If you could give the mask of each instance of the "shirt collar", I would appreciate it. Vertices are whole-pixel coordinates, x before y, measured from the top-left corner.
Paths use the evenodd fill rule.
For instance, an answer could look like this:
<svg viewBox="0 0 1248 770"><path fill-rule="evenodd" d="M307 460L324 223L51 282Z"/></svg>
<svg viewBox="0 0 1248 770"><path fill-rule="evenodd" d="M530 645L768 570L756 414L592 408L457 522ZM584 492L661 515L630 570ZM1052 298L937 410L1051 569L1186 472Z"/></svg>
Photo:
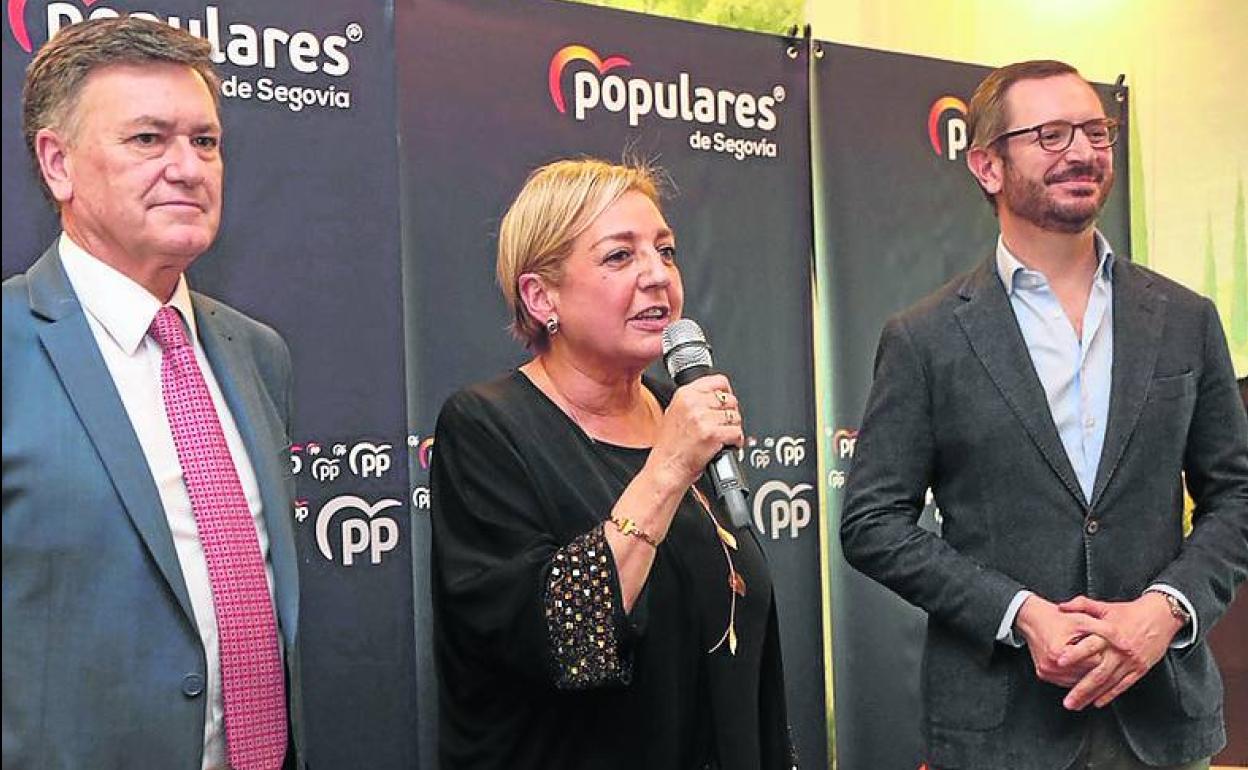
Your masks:
<svg viewBox="0 0 1248 770"><path fill-rule="evenodd" d="M1020 288L1020 273L1029 277L1033 276L1043 283L1047 283L1042 274L1026 267L1008 248L1004 242L1003 236L999 235L996 250L996 269L999 277L1008 294L1012 294L1016 288ZM1099 230L1094 230L1094 245L1097 255L1096 281L1112 281L1112 265L1115 258L1111 245Z"/></svg>
<svg viewBox="0 0 1248 770"><path fill-rule="evenodd" d="M66 233L62 233L58 243L59 254L68 279L81 305L100 325L126 355L133 356L139 348L162 304L148 291L129 277L90 254L72 240ZM185 275L179 277L173 296L167 304L178 309L187 328L190 339L197 340L197 328Z"/></svg>

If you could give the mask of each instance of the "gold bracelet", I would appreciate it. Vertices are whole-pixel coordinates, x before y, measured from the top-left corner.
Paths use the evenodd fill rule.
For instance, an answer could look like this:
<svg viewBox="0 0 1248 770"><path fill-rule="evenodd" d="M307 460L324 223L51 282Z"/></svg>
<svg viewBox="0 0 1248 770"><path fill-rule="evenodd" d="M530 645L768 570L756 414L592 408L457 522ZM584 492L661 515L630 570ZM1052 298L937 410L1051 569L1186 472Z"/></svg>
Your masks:
<svg viewBox="0 0 1248 770"><path fill-rule="evenodd" d="M644 541L652 547L657 549L659 542L651 535L637 526L632 519L612 515L610 521L622 535L636 537Z"/></svg>

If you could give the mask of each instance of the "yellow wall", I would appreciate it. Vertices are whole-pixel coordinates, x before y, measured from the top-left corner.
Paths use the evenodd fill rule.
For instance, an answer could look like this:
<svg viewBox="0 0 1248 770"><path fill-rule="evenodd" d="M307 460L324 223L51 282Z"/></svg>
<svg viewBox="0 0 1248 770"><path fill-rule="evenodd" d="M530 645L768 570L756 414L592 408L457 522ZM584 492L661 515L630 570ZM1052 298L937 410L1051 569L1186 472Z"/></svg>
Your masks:
<svg viewBox="0 0 1248 770"><path fill-rule="evenodd" d="M1232 245L1237 188L1248 176L1248 0L807 0L806 13L816 39L994 66L1025 59L1054 57L1075 65L1091 80L1111 82L1122 72L1130 89L1143 193L1133 184L1133 195L1142 198L1144 231L1136 230L1133 237L1147 236L1147 264L1197 291L1205 290L1205 246L1211 230L1217 277L1215 297L1225 324L1230 320L1232 300ZM1248 375L1248 344L1232 347L1238 375ZM1133 201L1138 225L1139 200Z"/></svg>

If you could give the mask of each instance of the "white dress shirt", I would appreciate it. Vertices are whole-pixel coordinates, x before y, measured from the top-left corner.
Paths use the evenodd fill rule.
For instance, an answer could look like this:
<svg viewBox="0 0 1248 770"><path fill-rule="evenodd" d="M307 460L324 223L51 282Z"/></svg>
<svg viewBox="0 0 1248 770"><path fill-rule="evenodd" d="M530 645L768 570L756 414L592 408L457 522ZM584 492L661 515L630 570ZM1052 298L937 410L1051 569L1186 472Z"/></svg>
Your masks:
<svg viewBox="0 0 1248 770"><path fill-rule="evenodd" d="M84 310L89 325L131 422L157 487L207 658L203 770L224 770L228 767L218 648L218 630L207 565L163 401L161 376L162 348L146 333L162 303L136 282L87 253L62 232L58 248L67 277ZM257 531L270 592L274 589L267 531L263 523L261 499L257 481L241 437L200 342L186 279L182 276L169 303L181 313L217 414Z"/></svg>

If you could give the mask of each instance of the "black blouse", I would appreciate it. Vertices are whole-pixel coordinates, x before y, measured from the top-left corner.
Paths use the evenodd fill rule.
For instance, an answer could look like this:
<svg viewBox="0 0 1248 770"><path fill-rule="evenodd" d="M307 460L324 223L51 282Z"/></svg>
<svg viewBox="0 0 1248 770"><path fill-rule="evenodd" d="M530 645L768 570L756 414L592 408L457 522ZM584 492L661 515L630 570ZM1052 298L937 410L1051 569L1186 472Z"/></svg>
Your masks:
<svg viewBox="0 0 1248 770"><path fill-rule="evenodd" d="M691 493L682 501L630 615L623 611L617 572L602 527L627 483L642 469L649 452L593 441L520 371L452 395L439 415L432 468L433 590L436 653L440 670L440 754L444 770L464 768L674 770L768 770L792 767L773 591L764 557L752 531L737 530L730 558L746 587L735 603L736 654L723 638L729 623L733 594L725 549L708 514ZM670 400L671 387L644 380L665 407Z"/></svg>

